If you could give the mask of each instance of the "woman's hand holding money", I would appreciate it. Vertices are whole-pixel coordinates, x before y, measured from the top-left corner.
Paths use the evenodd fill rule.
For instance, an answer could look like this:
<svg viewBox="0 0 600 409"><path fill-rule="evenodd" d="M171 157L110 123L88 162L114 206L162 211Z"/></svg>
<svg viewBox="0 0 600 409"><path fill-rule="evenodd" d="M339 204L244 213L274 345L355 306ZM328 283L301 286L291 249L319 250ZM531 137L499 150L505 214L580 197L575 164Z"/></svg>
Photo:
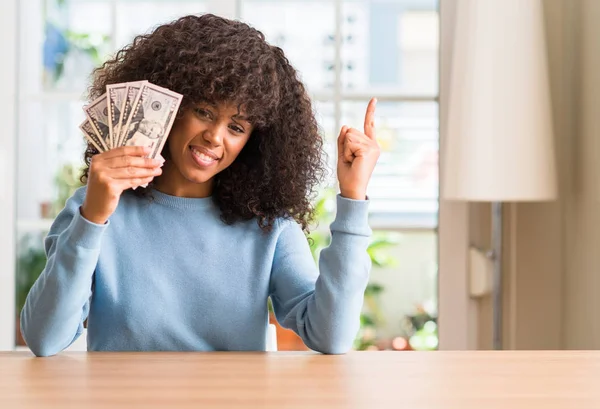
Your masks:
<svg viewBox="0 0 600 409"><path fill-rule="evenodd" d="M123 146L95 155L92 159L89 170L86 197L81 209L82 216L93 223L104 224L116 209L122 192L127 189L150 183L154 177L162 173L161 167L165 160L161 158L151 159L146 157L150 152L149 148L138 146Z"/></svg>

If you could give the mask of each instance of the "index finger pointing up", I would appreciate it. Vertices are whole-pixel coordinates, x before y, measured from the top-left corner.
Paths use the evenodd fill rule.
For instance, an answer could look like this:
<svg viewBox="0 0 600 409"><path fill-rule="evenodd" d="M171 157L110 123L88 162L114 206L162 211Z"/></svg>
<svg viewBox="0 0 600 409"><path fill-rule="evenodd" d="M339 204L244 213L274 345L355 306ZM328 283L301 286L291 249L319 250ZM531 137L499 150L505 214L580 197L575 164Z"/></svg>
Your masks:
<svg viewBox="0 0 600 409"><path fill-rule="evenodd" d="M375 124L375 111L377 100L376 98L372 98L369 103L367 109L365 117L364 127L364 131L365 135L374 140L376 139Z"/></svg>

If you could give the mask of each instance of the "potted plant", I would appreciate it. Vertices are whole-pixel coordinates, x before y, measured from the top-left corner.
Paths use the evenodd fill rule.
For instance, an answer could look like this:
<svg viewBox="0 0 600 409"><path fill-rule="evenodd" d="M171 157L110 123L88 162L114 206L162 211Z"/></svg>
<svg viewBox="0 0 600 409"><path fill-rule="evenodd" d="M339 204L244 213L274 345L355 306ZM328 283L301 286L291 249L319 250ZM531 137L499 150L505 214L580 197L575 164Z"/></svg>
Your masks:
<svg viewBox="0 0 600 409"><path fill-rule="evenodd" d="M20 322L19 317L29 291L39 276L46 264L46 255L42 245L43 239L41 234L27 234L20 239L19 244L19 251L17 260L16 285L15 310L17 314L16 321L16 344L20 346L24 346L25 342L22 337L20 329Z"/></svg>
<svg viewBox="0 0 600 409"><path fill-rule="evenodd" d="M415 350L424 350L428 351L437 349L438 345L438 338L437 317L432 313L433 308L426 303L417 305L414 314L408 315L404 318L404 325L410 347Z"/></svg>
<svg viewBox="0 0 600 409"><path fill-rule="evenodd" d="M47 232L40 229L40 232L26 234L19 241L18 246L16 280L16 301L15 310L17 314L16 321L16 345L26 345L21 335L19 315L24 305L27 296L31 288L39 276L46 264L46 255L43 246L43 242ZM79 179L81 172L81 168L72 164L66 164L61 167L57 173L54 181L56 192L56 197L51 207L53 211L47 216L53 218L63 209L67 199L82 185Z"/></svg>

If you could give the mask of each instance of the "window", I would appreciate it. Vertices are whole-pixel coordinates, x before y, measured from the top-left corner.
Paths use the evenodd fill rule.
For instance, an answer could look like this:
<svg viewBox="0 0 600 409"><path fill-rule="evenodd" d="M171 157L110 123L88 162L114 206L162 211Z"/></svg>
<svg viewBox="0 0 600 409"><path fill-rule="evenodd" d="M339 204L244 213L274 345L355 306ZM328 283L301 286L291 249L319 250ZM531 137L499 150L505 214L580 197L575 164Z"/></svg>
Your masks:
<svg viewBox="0 0 600 409"><path fill-rule="evenodd" d="M375 231L390 230L400 234L400 240L388 250L400 260L399 264L373 269L371 289L382 288L381 306L387 322L376 330L386 338L401 334L403 317L415 313L415 305L436 304L436 234L438 207L438 0L40 0L22 0L19 4L19 49L17 165L17 303L24 298L44 263L42 240L64 201L78 185L78 167L82 160L84 143L77 126L84 118L81 109L91 70L138 34L147 32L157 25L185 14L213 12L239 18L261 30L270 42L282 47L306 84L315 104L315 110L326 139L326 149L335 166L335 140L342 124L362 126L367 102L373 95L379 98L376 118L378 139L382 148L381 158L373 176L368 193L371 199L370 222ZM429 309L435 315L435 305Z"/></svg>
<svg viewBox="0 0 600 409"><path fill-rule="evenodd" d="M362 126L368 100L375 95L379 100L376 117L377 133L382 152L369 186L370 208L370 224L375 230L375 240L399 239L385 251L391 259L378 260L378 255L371 255L374 267L366 294L362 329L355 346L360 349L375 348L390 348L390 339L397 339L399 345L406 345L405 340L415 349L437 348L437 286L438 160L439 141L438 106L438 72L439 24L437 0L242 0L240 18L262 31L270 42L283 48L291 62L298 70L313 99L320 124L327 141L326 148L331 160L330 166L335 169L336 138L342 125Z"/></svg>
<svg viewBox="0 0 600 409"><path fill-rule="evenodd" d="M336 137L342 124L362 126L366 106L371 96L379 97L377 112L377 131L382 153L368 192L373 204L371 208L371 223L375 226L389 228L435 228L437 224L438 200L438 48L439 26L436 0L352 0L302 1L242 0L240 17L263 32L269 41L283 48L292 63L299 71L316 103L316 108L328 141L328 150L334 151Z"/></svg>

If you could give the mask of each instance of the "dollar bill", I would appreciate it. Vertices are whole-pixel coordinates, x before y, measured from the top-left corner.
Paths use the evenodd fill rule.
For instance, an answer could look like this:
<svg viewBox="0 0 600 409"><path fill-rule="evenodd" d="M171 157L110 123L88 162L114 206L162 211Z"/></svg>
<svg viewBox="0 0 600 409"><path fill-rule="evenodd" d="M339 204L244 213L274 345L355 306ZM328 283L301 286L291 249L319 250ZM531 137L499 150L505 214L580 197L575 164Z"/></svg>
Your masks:
<svg viewBox="0 0 600 409"><path fill-rule="evenodd" d="M102 143L105 150L112 148L109 138L109 127L107 95L106 93L93 101L88 105L84 107L84 111L90 123L92 128Z"/></svg>
<svg viewBox="0 0 600 409"><path fill-rule="evenodd" d="M141 88L138 95L132 106L126 126L124 128L123 139L120 145L139 146L146 146L152 149L148 157L155 158L159 155L163 148L173 124L183 97L182 95L172 91L155 85L150 83L144 83Z"/></svg>
<svg viewBox="0 0 600 409"><path fill-rule="evenodd" d="M97 149L100 153L106 151L98 137L94 131L92 126L89 120L85 119L80 125L79 127L83 133L85 138L93 147Z"/></svg>
<svg viewBox="0 0 600 409"><path fill-rule="evenodd" d="M140 89L143 85L149 82L144 80L145 81L141 81L131 82L127 83L127 88L125 100L121 116L121 125L118 137L116 143L113 147L118 147L123 145L124 134L125 134L127 130L126 125L130 115L132 107L138 98Z"/></svg>
<svg viewBox="0 0 600 409"><path fill-rule="evenodd" d="M108 100L109 134L110 147L116 147L118 142L118 137L120 134L122 119L121 119L127 95L128 83L122 83L118 84L111 84L106 86Z"/></svg>

